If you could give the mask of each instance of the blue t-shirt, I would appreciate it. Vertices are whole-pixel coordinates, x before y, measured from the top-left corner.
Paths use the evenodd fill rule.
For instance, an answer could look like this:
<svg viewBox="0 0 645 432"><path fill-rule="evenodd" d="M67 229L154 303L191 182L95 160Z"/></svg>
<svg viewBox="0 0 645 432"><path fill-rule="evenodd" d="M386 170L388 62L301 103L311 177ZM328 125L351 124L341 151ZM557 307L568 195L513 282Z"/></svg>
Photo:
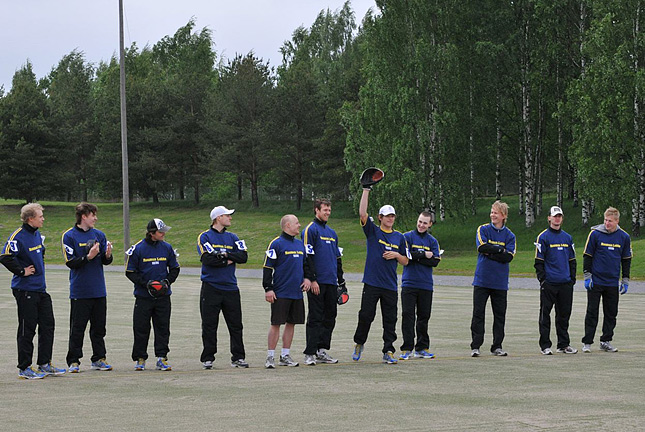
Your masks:
<svg viewBox="0 0 645 432"><path fill-rule="evenodd" d="M396 271L398 262L396 259L389 260L383 259L383 254L387 251L393 251L409 258L408 246L404 236L401 232L394 230L390 231L386 231L374 224L373 219L369 217L363 226L363 230L366 237L367 252L363 278L362 282L369 285L394 291L397 291L398 284Z"/></svg>
<svg viewBox="0 0 645 432"><path fill-rule="evenodd" d="M107 242L105 234L99 230L92 228L87 231L85 231L78 227L74 226L63 233L62 238L62 251L65 262L86 256L89 250L87 246L88 241L93 240L100 244L100 253L93 259L87 261L82 267L70 269L70 298L73 299L107 297L102 258L107 248Z"/></svg>
<svg viewBox="0 0 645 432"><path fill-rule="evenodd" d="M620 282L621 262L623 258L632 258L631 238L623 229L619 228L612 233L606 233L594 227L588 236L583 254L592 257L592 279L594 284L604 286L618 286Z"/></svg>
<svg viewBox="0 0 645 432"><path fill-rule="evenodd" d="M154 242L143 239L127 250L126 272L140 272L146 281L167 279L170 269L181 267L176 258L176 253L170 244L164 241L158 241ZM134 296L150 297L145 285L134 284ZM169 288L166 295L171 295L171 289Z"/></svg>
<svg viewBox="0 0 645 432"><path fill-rule="evenodd" d="M495 261L482 253L479 253L474 278L472 285L486 288L502 290L508 290L509 272L509 263L502 263ZM478 227L476 235L476 245L477 249L484 244L491 244L503 246L509 252L514 255L515 254L516 242L515 235L505 225L501 228L496 228L491 222Z"/></svg>
<svg viewBox="0 0 645 432"><path fill-rule="evenodd" d="M325 223L317 219L313 219L302 232L301 236L306 248L307 255L312 258L315 268L315 280L320 284L336 285L338 282L337 272L338 266L338 258L342 256L341 249L338 245L338 238L336 232Z"/></svg>
<svg viewBox="0 0 645 432"><path fill-rule="evenodd" d="M211 253L226 252L228 253L248 250L244 241L239 239L236 234L226 231L219 232L211 227L210 229L201 233L198 238L197 243L197 251L201 256L205 253ZM218 289L228 291L235 291L239 290L235 273L236 267L235 263L222 267L215 267L204 265L201 268L201 280Z"/></svg>
<svg viewBox="0 0 645 432"><path fill-rule="evenodd" d="M571 282L571 276L569 262L576 259L573 240L569 234L562 230L555 230L549 227L538 235L535 243L536 247L535 259L544 261L544 267L546 275L546 282L554 284L562 284Z"/></svg>
<svg viewBox="0 0 645 432"><path fill-rule="evenodd" d="M407 266L404 267L402 278L402 288L408 288L423 289L433 291L433 267L427 266L415 261L410 260ZM404 234L406 240L411 254L415 251L432 251L433 257L440 260L440 249L438 241L428 232L420 233L415 229Z"/></svg>
<svg viewBox="0 0 645 432"><path fill-rule="evenodd" d="M284 233L270 242L266 251L265 256L264 267L269 268L273 270L273 290L277 298L302 299L303 295L301 286L304 280L305 247L302 241Z"/></svg>
<svg viewBox="0 0 645 432"><path fill-rule="evenodd" d="M0 255L9 255L15 257L19 265L23 268L33 265L36 272L29 276L23 276L13 275L10 288L28 291L46 292L46 288L44 258L45 248L42 237L38 229L33 228L27 224L23 224L23 226L12 233L2 249Z"/></svg>

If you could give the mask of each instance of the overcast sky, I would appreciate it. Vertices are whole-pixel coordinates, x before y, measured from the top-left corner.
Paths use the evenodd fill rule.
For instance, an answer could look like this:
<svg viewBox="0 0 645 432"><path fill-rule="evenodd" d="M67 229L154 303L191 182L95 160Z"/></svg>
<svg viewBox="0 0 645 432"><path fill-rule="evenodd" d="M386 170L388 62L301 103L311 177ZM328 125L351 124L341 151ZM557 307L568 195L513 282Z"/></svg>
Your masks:
<svg viewBox="0 0 645 432"><path fill-rule="evenodd" d="M218 57L233 58L236 53L246 54L251 50L275 67L281 63L279 49L299 25L310 27L319 12L324 9L336 10L342 7L344 0L124 0L125 30L125 46L135 42L141 48L148 44L152 46L164 36L174 34L178 28L184 25L194 16L198 31L207 26L212 32ZM15 0L2 3L3 22L0 26L0 84L8 92L14 72L30 60L37 78L45 77L62 57L75 49L83 52L87 61L97 64L100 60L107 60L118 51L118 0ZM369 7L377 10L374 0L350 0L359 26Z"/></svg>

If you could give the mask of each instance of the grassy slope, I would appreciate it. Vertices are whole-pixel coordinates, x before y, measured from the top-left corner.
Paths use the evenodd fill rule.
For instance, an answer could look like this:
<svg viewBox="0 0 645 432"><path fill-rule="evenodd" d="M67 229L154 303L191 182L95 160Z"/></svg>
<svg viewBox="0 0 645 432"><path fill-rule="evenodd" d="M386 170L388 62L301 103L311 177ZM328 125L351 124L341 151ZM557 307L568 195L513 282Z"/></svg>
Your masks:
<svg viewBox="0 0 645 432"><path fill-rule="evenodd" d="M173 228L167 236L167 240L178 250L182 266L199 266L199 259L195 248L197 236L209 226L209 212L214 203L195 206L188 202L166 202L158 205L147 203L134 203L131 207L131 244L144 236L147 221L154 217L160 217ZM488 221L488 212L492 199L481 199L477 216L465 218L449 218L444 222L437 223L432 230L445 252L442 263L435 271L439 274L471 275L476 263L474 237L477 226ZM232 230L248 243L250 255L246 268L261 268L264 251L269 241L280 233L279 220L282 214L293 212L293 204L286 202L262 203L262 209L252 209L248 203L227 202L223 205L238 209L234 216ZM338 233L341 245L344 249L344 267L347 272L362 272L365 254L363 234L355 211L350 203L335 203L330 224ZM523 219L516 214L516 197L509 199L511 210L508 226L517 236L518 251L511 267L512 274L518 276L533 276L534 241L536 237L546 226L546 216L539 216L535 227L528 229L524 227ZM74 203L58 203L43 202L45 209L45 225L41 232L47 237L46 244L49 248L47 263L62 263L59 245L61 233L74 223ZM122 209L121 204L109 203L100 203L99 208L97 228L103 230L113 242L116 250L123 250ZM4 201L0 207L0 236L3 242L18 225L20 204L16 201ZM579 210L565 205L565 228L574 238L578 253L582 253L588 230L581 225ZM308 204L306 209L296 213L304 227L313 217ZM645 253L645 241L633 240L634 256L639 257ZM645 268L640 265L632 265L632 277L642 280L645 276ZM398 223L397 228L402 231L414 228L414 223ZM595 217L593 224L601 222L601 217ZM628 218L623 217L623 222L629 222Z"/></svg>

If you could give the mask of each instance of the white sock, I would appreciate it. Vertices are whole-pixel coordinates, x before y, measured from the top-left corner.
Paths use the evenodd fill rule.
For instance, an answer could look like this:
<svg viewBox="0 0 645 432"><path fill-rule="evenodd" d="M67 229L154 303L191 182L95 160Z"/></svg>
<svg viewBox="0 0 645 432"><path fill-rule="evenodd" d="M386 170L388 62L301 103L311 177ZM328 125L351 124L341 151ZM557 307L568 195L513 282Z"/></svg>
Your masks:
<svg viewBox="0 0 645 432"><path fill-rule="evenodd" d="M267 350L267 356L270 357L274 357L275 355L275 350Z"/></svg>
<svg viewBox="0 0 645 432"><path fill-rule="evenodd" d="M282 357L286 356L290 354L290 348L282 348Z"/></svg>

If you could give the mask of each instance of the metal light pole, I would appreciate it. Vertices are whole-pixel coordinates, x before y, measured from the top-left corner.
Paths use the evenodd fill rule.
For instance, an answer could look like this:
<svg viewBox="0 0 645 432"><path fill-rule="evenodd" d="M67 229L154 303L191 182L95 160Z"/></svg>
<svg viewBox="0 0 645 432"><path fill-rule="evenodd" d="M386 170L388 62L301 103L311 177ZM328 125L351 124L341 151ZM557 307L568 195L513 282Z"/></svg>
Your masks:
<svg viewBox="0 0 645 432"><path fill-rule="evenodd" d="M128 161L127 130L126 102L125 83L125 58L123 20L123 0L119 0L119 20L120 54L120 107L121 129L122 157L122 178L123 222L124 244L124 252L130 247L129 207L129 184Z"/></svg>

